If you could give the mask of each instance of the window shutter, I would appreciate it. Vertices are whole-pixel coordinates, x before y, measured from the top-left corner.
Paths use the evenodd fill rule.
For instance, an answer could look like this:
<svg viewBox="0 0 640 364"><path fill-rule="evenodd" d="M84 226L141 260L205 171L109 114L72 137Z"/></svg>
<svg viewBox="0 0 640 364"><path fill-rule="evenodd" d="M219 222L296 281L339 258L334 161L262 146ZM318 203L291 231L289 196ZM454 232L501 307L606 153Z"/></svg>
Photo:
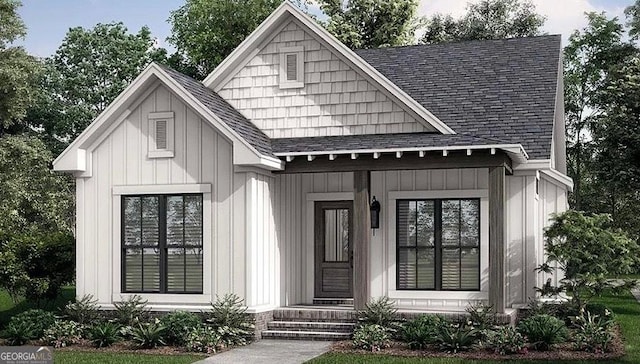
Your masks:
<svg viewBox="0 0 640 364"><path fill-rule="evenodd" d="M158 150L162 150L167 149L167 121L165 120L157 120L156 123L155 137L156 143L156 149Z"/></svg>
<svg viewBox="0 0 640 364"><path fill-rule="evenodd" d="M287 81L296 81L298 72L297 71L297 54L287 54L286 57L286 77Z"/></svg>

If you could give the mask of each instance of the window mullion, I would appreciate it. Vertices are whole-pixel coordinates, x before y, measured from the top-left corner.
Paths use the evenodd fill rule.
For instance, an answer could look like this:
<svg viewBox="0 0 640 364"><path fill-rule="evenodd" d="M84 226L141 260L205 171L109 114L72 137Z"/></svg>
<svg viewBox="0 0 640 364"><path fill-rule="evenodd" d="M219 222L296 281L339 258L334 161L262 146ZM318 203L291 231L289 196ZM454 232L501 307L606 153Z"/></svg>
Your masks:
<svg viewBox="0 0 640 364"><path fill-rule="evenodd" d="M158 195L158 223L159 235L158 247L160 254L160 293L166 293L167 289L167 254L166 250L167 224L166 196Z"/></svg>
<svg viewBox="0 0 640 364"><path fill-rule="evenodd" d="M143 203L144 199L140 196L141 197L138 197L140 201L140 248L139 246L141 257L141 291L144 292L144 266L145 268L144 261L144 242L143 237L144 239L143 231L144 229L143 224L144 226L143 219L143 207L144 209Z"/></svg>
<svg viewBox="0 0 640 364"><path fill-rule="evenodd" d="M442 200L434 200L434 240L435 267L435 275L436 279L435 284L436 290L442 290L442 210L441 212L442 204Z"/></svg>
<svg viewBox="0 0 640 364"><path fill-rule="evenodd" d="M183 258L183 292L187 292L187 273L186 242L186 232L185 234L186 226L186 218L185 201L185 197L183 194L182 199L182 236Z"/></svg>

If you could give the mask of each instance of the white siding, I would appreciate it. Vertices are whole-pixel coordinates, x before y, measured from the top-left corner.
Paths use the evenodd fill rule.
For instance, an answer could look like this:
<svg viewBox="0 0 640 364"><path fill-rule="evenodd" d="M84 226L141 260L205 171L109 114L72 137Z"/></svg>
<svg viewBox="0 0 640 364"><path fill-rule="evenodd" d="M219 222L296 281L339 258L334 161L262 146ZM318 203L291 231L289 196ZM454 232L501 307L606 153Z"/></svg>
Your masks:
<svg viewBox="0 0 640 364"><path fill-rule="evenodd" d="M301 27L296 21L291 21L242 68L218 90L220 95L272 138L389 133L433 131L416 121L416 117L408 113L385 93L377 89L374 85ZM305 58L304 87L299 89L279 89L279 76L280 48L303 45Z"/></svg>
<svg viewBox="0 0 640 364"><path fill-rule="evenodd" d="M117 186L137 186L143 188L149 185L180 185L209 184L212 188L211 194L205 194L204 215L212 220L203 222L212 228L205 228L205 244L209 243L211 261L205 262L206 266L215 267L216 273L204 278L203 296L188 303L193 297L182 298L184 304L201 303L209 299L211 295L233 292L243 295L243 286L238 286L230 279L235 276L230 263L235 253L230 239L231 229L233 176L231 143L216 131L163 86L159 86L136 107L129 116L104 139L90 150L92 161L92 177L77 179L77 222L78 228L77 295L92 294L105 306L118 299L120 291L118 250L120 246L120 196L113 194L112 187ZM175 115L175 157L167 159L147 159L148 112L174 111ZM166 296L150 294L150 302L176 303Z"/></svg>
<svg viewBox="0 0 640 364"><path fill-rule="evenodd" d="M542 223L539 227L537 236L539 240L539 246L544 247L544 228L550 225L551 214L556 213L562 213L568 209L568 199L566 187L553 182L542 174L539 188L540 196L540 202L538 207L539 219ZM553 275L541 274L537 275L537 286L542 287L548 278L552 278L552 285L557 286L559 282L564 276L561 271L556 270L557 273ZM546 260L544 249L540 249L537 257L539 265Z"/></svg>

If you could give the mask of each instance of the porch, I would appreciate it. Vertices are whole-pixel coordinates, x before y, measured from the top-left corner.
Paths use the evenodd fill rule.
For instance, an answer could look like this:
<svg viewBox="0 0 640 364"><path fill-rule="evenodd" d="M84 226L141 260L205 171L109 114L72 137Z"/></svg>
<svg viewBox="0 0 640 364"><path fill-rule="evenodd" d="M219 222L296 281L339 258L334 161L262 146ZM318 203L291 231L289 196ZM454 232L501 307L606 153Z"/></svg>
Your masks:
<svg viewBox="0 0 640 364"><path fill-rule="evenodd" d="M479 302L491 304L499 315L505 314L507 306L505 294L505 225L506 179L512 172L512 160L522 158L518 150L487 147L483 148L441 148L437 150L409 150L361 151L357 153L310 153L297 152L278 154L286 163L285 170L276 174L275 185L276 224L280 251L280 303L286 309L327 310L327 307L308 307L322 299L353 299L353 310L362 309L371 298L389 296L403 313L430 312L460 314L470 304ZM401 287L398 254L398 203L411 200L422 201L460 200L471 199L478 201L479 214L477 254L478 286L474 288L443 289L442 268L435 269L433 288L417 289ZM327 226L320 217L323 203L346 200L351 216L348 234L352 252L343 263L350 266L350 295L320 295L323 282L318 262L326 247L318 247L318 240L324 240L320 226ZM381 205L378 229L371 229L371 203L374 196Z"/></svg>

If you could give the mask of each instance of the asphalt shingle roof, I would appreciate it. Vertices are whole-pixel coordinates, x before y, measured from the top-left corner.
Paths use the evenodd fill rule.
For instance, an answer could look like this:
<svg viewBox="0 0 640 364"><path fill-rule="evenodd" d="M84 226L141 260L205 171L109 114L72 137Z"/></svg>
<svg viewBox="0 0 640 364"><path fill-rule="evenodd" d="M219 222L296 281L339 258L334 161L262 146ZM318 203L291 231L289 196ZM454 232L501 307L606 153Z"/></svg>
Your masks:
<svg viewBox="0 0 640 364"><path fill-rule="evenodd" d="M263 155L275 157L272 151L270 139L257 127L214 91L206 87L200 82L186 75L165 66L160 65L165 72L175 80L197 99L206 107L210 110L232 129Z"/></svg>
<svg viewBox="0 0 640 364"><path fill-rule="evenodd" d="M484 138L501 140L506 143L521 143L532 159L545 159L550 157L556 94L561 50L560 35L479 41L360 50L356 53L457 133Z"/></svg>
<svg viewBox="0 0 640 364"><path fill-rule="evenodd" d="M484 145L505 144L499 141L460 134L446 135L431 133L403 133L399 134L377 134L319 137L295 138L281 138L272 140L273 153L300 153L318 151L324 151L328 152L335 151L380 149L415 148Z"/></svg>

